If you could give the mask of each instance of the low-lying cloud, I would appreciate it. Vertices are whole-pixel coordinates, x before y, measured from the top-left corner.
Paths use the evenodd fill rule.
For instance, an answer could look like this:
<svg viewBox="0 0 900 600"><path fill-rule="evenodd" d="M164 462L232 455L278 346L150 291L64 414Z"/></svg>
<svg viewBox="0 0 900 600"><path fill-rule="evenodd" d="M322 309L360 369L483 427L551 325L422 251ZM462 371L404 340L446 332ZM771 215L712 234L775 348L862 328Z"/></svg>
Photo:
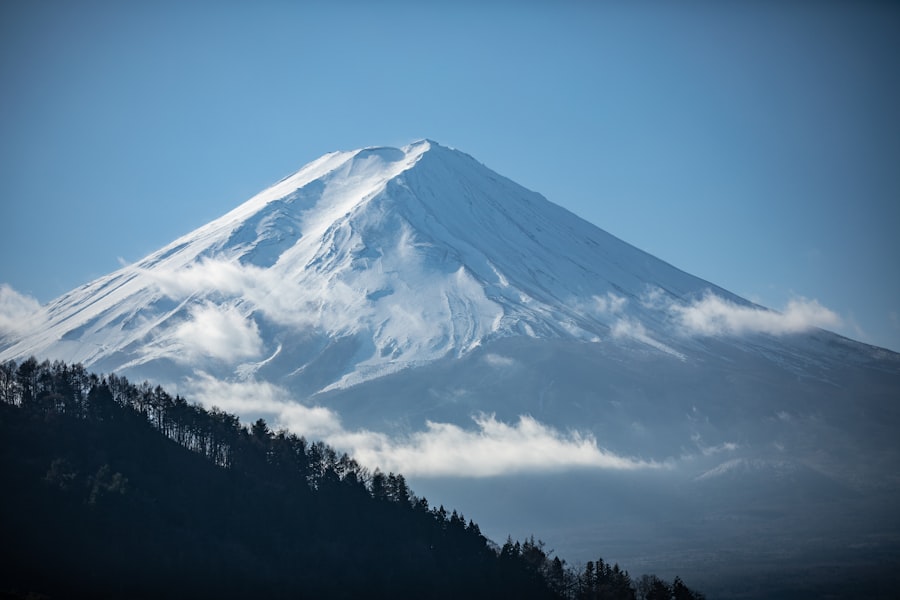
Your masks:
<svg viewBox="0 0 900 600"><path fill-rule="evenodd" d="M396 437L366 429L348 430L342 426L338 415L326 407L309 407L292 401L288 390L267 382L223 382L204 373L189 381L190 395L203 404L251 417L265 416L274 426L324 441L338 449L349 453L362 464L368 467L423 477L487 477L513 473L558 471L579 468L630 470L663 468L662 463L621 456L600 447L593 435L572 431L564 433L529 416L520 416L516 423L501 422L494 415L482 414L473 417L474 427L466 428L450 423L427 422L424 430Z"/></svg>
<svg viewBox="0 0 900 600"><path fill-rule="evenodd" d="M290 393L283 387L264 381L247 381L231 382L220 380L205 373L201 373L195 377L188 380L187 391L192 398L208 408L215 406L225 411L241 415L243 419L265 417L271 420L275 428L284 428L300 435L304 435L318 439L323 439L343 431L339 417L333 411L321 406L309 407L293 401Z"/></svg>
<svg viewBox="0 0 900 600"><path fill-rule="evenodd" d="M750 333L764 333L779 335L802 332L817 327L834 327L840 325L841 320L837 315L814 300L800 298L791 300L783 312L779 312L758 307L739 305L710 293L699 300L687 305L672 303L668 309L675 317L679 326L688 334L699 335L720 335L727 334L738 335Z"/></svg>
<svg viewBox="0 0 900 600"><path fill-rule="evenodd" d="M522 472L535 472L582 468L629 470L661 467L656 463L620 456L598 447L595 437L575 432L563 433L528 416L520 416L516 423L510 424L497 420L495 416L482 414L474 417L475 429L465 429L454 424L427 422L426 429L400 439L392 439L382 434L373 435L369 432L354 432L345 437L333 436L329 441L339 446L349 446L354 456L364 464L378 465L384 470L399 471L409 475L426 476L458 476L483 477Z"/></svg>
<svg viewBox="0 0 900 600"><path fill-rule="evenodd" d="M42 326L46 318L40 303L34 298L26 294L19 293L8 284L2 283L0 287L0 337L8 335L21 335L29 333Z"/></svg>

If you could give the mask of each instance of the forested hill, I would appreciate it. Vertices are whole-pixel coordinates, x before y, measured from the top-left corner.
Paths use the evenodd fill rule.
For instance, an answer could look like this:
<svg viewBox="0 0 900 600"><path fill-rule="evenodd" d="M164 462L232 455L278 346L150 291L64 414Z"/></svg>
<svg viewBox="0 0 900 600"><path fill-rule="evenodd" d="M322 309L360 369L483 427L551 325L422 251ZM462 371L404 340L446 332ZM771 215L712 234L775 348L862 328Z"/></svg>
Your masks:
<svg viewBox="0 0 900 600"><path fill-rule="evenodd" d="M0 597L336 598L379 597L442 598L636 598L696 597L677 578L672 586L651 576L634 583L627 572L598 560L578 572L567 569L561 559L549 557L534 539L497 546L481 535L478 525L412 494L401 474L370 473L345 454L284 431L272 432L263 420L244 427L235 416L215 409L210 411L148 384L137 386L120 377L88 374L82 366L30 360L0 365L0 469L4 482L0 503Z"/></svg>

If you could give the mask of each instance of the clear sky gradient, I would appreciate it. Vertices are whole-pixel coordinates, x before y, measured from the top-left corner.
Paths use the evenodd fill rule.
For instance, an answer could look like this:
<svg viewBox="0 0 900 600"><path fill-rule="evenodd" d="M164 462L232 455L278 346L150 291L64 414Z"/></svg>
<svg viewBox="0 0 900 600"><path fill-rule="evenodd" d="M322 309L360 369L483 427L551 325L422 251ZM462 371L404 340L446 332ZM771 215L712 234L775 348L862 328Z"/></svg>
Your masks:
<svg viewBox="0 0 900 600"><path fill-rule="evenodd" d="M0 282L44 302L160 247L227 211L324 152L376 145L401 145L425 137L459 149L619 237L683 269L764 305L780 309L794 296L814 299L842 316L841 334L900 351L900 5L890 3L724 2L647 3L539 2L245 2L72 2L6 0L0 6Z"/></svg>

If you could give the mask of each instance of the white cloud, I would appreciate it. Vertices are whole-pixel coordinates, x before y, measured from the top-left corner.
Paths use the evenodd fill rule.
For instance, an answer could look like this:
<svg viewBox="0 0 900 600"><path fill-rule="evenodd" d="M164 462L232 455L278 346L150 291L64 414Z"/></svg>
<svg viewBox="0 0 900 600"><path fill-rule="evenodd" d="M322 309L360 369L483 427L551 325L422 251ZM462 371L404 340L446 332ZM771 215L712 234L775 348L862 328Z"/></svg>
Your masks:
<svg viewBox="0 0 900 600"><path fill-rule="evenodd" d="M464 269L451 273L435 273L423 266L414 286L395 279L382 271L392 271L395 267L385 266L365 272L351 272L344 278L310 268L296 273L277 268L264 269L251 265L242 265L237 260L205 259L186 268L164 269L158 266L142 272L155 282L160 292L175 300L184 300L193 295L209 295L212 291L225 298L239 299L269 321L280 326L316 330L331 336L351 335L371 323L378 323L376 334L380 341L390 341L404 349L418 340L431 347L453 334L452 329L467 323L447 325L454 315L447 301L448 289L463 289L472 292L467 298L476 298L467 308L479 315L468 337L475 337L503 315L501 309L486 297L482 289ZM366 297L373 290L388 290L384 300L371 301ZM357 317L349 320L347 314ZM475 341L467 338L463 343Z"/></svg>
<svg viewBox="0 0 900 600"><path fill-rule="evenodd" d="M709 446L704 443L701 437L698 433L694 433L691 438L703 456L710 456L724 452L732 452L738 449L739 445L733 442L726 442L713 446Z"/></svg>
<svg viewBox="0 0 900 600"><path fill-rule="evenodd" d="M205 259L185 268L165 268L159 265L141 271L166 296L178 302L196 302L199 297L217 303L239 304L246 312L251 309L259 326L273 326L302 335L336 339L363 334L373 340L372 354L353 357L356 364L340 379L331 383L332 387L345 387L361 380L400 369L411 361L422 361L441 357L454 348L460 355L471 350L500 323L503 313L499 305L487 298L482 288L466 270L461 268L449 273L424 268L410 279L395 277L396 264L378 258L378 267L362 270L305 268L296 270L281 264L265 269L228 259ZM177 343L172 343L172 333L168 331L168 339L151 350L164 356L178 349L184 336L179 334ZM328 260L352 262L353 254L340 254ZM251 343L243 355L250 356Z"/></svg>
<svg viewBox="0 0 900 600"><path fill-rule="evenodd" d="M34 298L28 295L20 293L4 282L0 287L0 337L7 335L19 335L26 334L42 326L45 319L45 314L39 302Z"/></svg>
<svg viewBox="0 0 900 600"><path fill-rule="evenodd" d="M576 432L563 433L528 416L520 416L516 423L510 424L497 420L494 415L480 415L473 418L475 428L464 428L454 424L427 422L424 430L395 438L383 433L365 429L347 430L341 424L339 416L332 410L319 406L309 407L293 401L288 390L267 382L223 382L204 373L187 382L190 395L206 406L214 406L246 417L265 415L275 428L285 428L295 433L324 441L341 451L346 451L364 466L419 476L486 477L525 472L542 472L580 468L624 470L664 468L665 464L621 456L599 447L594 437Z"/></svg>
<svg viewBox="0 0 900 600"><path fill-rule="evenodd" d="M641 296L640 302L643 307L650 309L663 309L667 307L671 301L671 297L664 292L661 288L654 286L649 286Z"/></svg>
<svg viewBox="0 0 900 600"><path fill-rule="evenodd" d="M214 291L226 298L240 298L273 322L284 326L316 328L331 334L344 334L347 326L346 313L353 311L364 314L366 304L365 291L351 288L340 279L327 277L311 269L301 274L289 274L275 268L264 269L251 265L242 265L235 260L219 259L205 259L186 268L178 269L157 268L141 271L154 281L161 292L170 298L182 300L199 293L204 294Z"/></svg>
<svg viewBox="0 0 900 600"><path fill-rule="evenodd" d="M596 310L604 314L617 314L621 312L627 303L627 299L610 292L609 292L604 296L593 296L595 307Z"/></svg>
<svg viewBox="0 0 900 600"><path fill-rule="evenodd" d="M518 365L518 362L512 358L493 353L487 353L482 359L490 366L496 368L510 368Z"/></svg>
<svg viewBox="0 0 900 600"><path fill-rule="evenodd" d="M840 324L841 320L837 315L814 300L800 298L791 300L783 312L778 312L762 308L740 305L709 293L702 298L688 305L680 305L673 302L669 308L680 326L686 333L694 335L712 335L756 333L766 333L776 335L801 332L816 327L834 327Z"/></svg>
<svg viewBox="0 0 900 600"><path fill-rule="evenodd" d="M608 291L605 295L593 295L586 299L578 298L571 299L568 303L574 310L587 316L603 320L603 317L614 316L620 314L624 310L628 303L628 299Z"/></svg>
<svg viewBox="0 0 900 600"><path fill-rule="evenodd" d="M647 332L644 326L638 321L631 319L620 318L612 326L611 331L614 338L629 337L676 357L682 360L686 360L685 355L662 343L652 338Z"/></svg>
<svg viewBox="0 0 900 600"><path fill-rule="evenodd" d="M158 266L152 269L140 269L142 273L155 282L162 292L172 298L180 299L205 290L215 290L223 294L237 294L247 287L252 287L256 279L253 268L240 265L237 261L202 259L186 268L177 269L165 268ZM266 271L258 270L260 275Z"/></svg>
<svg viewBox="0 0 900 600"><path fill-rule="evenodd" d="M191 318L177 327L173 336L185 354L185 359L192 360L198 357L210 357L230 362L260 355L263 345L256 322L244 316L233 306L220 307L213 304L205 304L191 308Z"/></svg>
<svg viewBox="0 0 900 600"><path fill-rule="evenodd" d="M205 373L201 373L196 377L188 380L187 391L192 398L207 407L215 406L223 410L240 415L244 418L264 415L271 418L275 428L285 428L298 434L318 438L323 438L342 431L340 420L336 413L324 407L317 406L309 407L294 401L289 391L284 388L268 382L260 381L229 382L217 379Z"/></svg>
<svg viewBox="0 0 900 600"><path fill-rule="evenodd" d="M563 433L528 416L520 416L517 423L510 424L497 420L494 415L480 415L473 418L476 429L464 429L454 424L427 422L426 429L397 440L392 440L383 434L368 432L355 432L342 436L331 436L328 441L338 446L349 447L356 459L367 465L376 465L385 470L402 472L409 475L487 477L512 473L560 470L582 467L621 470L630 470L662 467L657 463L620 456L599 447L594 437L576 432Z"/></svg>

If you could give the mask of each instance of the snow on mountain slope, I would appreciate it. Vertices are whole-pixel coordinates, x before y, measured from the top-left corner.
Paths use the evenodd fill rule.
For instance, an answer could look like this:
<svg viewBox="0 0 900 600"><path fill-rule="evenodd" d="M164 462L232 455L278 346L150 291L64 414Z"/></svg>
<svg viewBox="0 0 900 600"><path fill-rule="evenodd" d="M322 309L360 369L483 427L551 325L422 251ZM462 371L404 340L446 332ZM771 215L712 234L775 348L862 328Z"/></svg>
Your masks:
<svg viewBox="0 0 900 600"><path fill-rule="evenodd" d="M250 378L260 365L274 359L309 392L343 387L445 356L462 356L491 338L520 335L602 342L626 336L678 357L674 307L687 305L709 291L738 307L752 305L636 249L481 165L469 156L426 140L401 148L375 148L327 154L218 219L194 231L140 261L70 292L46 306L46 326L5 348L0 359L45 355L108 369L137 369L144 373L202 370L223 377Z"/></svg>

